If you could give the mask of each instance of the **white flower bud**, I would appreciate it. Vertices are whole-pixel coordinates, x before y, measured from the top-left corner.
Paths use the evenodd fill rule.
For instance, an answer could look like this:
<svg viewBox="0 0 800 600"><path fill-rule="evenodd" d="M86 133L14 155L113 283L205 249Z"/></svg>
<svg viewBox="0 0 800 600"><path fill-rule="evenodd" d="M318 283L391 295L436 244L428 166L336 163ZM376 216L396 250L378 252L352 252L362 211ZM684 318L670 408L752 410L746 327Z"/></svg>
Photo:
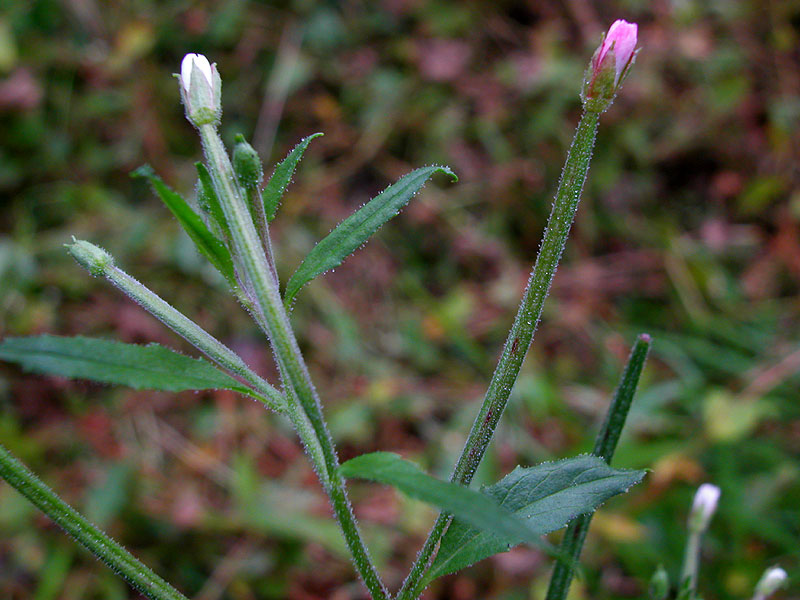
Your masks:
<svg viewBox="0 0 800 600"><path fill-rule="evenodd" d="M754 600L764 600L784 585L788 577L786 571L780 567L771 567L765 571L758 583L755 591Z"/></svg>
<svg viewBox="0 0 800 600"><path fill-rule="evenodd" d="M221 81L215 65L211 64L205 56L191 53L183 57L179 78L181 86L181 96L185 107L188 120L198 127L202 125L216 123L221 115Z"/></svg>
<svg viewBox="0 0 800 600"><path fill-rule="evenodd" d="M716 510L718 502L721 492L720 488L712 484L704 484L700 486L695 495L689 519L689 529L693 532L702 532L706 530L712 517Z"/></svg>

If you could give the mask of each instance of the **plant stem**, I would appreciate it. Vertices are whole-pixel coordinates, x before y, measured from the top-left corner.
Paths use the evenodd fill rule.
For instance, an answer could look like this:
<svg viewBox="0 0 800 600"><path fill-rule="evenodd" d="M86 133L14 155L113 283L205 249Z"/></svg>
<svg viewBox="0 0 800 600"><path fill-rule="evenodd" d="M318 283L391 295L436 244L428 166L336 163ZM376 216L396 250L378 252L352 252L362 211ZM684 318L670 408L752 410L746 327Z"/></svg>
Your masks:
<svg viewBox="0 0 800 600"><path fill-rule="evenodd" d="M702 531L692 530L690 527L689 534L686 546L679 587L680 592L684 594L688 598L693 599L695 595L699 558L701 543Z"/></svg>
<svg viewBox="0 0 800 600"><path fill-rule="evenodd" d="M323 483L357 569L374 600L388 600L388 595L369 556L347 497L344 481L338 471L339 463L333 443L324 421L320 403L284 308L276 281L271 274L269 263L241 191L236 181L229 158L214 126L204 124L198 128L209 167L226 219L230 227L235 253L240 256L247 278L252 286L256 301L263 317L265 332L271 343L282 378L290 411L303 411L309 422L311 431L297 431L305 445L319 443L324 462L313 464L318 472L326 474ZM315 440L308 440L308 434L313 434Z"/></svg>
<svg viewBox="0 0 800 600"><path fill-rule="evenodd" d="M642 333L637 339L633 347L609 408L603 425L596 439L592 454L601 458L609 465L614 453L627 417L651 344L650 336ZM574 563L578 561L593 514L586 514L578 517L569 524L560 545L560 552ZM555 565L545 600L564 600L569 590L574 570L568 562L558 561Z"/></svg>
<svg viewBox="0 0 800 600"><path fill-rule="evenodd" d="M255 225L261 240L271 272L276 282L279 282L277 270L275 263L270 234L269 233L269 224L266 216L263 199L261 194L256 187L246 191L252 219Z"/></svg>
<svg viewBox="0 0 800 600"><path fill-rule="evenodd" d="M129 584L151 600L188 600L185 596L170 585L137 559L128 551L67 504L33 473L19 461L6 449L0 444L0 476L54 521L58 525L118 574L127 580Z"/></svg>
<svg viewBox="0 0 800 600"><path fill-rule="evenodd" d="M167 326L194 346L213 361L232 374L239 376L266 396L262 401L270 408L278 412L286 412L284 395L251 370L239 356L144 285L116 266L106 267L104 274L107 280Z"/></svg>
<svg viewBox="0 0 800 600"><path fill-rule="evenodd" d="M469 484L491 440L532 341L559 261L575 216L588 170L599 120L599 113L586 111L579 122L574 139L570 147L540 248L520 306L482 404L450 480L465 485ZM410 600L422 593L419 588L434 553L452 517L441 512L398 595L398 600Z"/></svg>

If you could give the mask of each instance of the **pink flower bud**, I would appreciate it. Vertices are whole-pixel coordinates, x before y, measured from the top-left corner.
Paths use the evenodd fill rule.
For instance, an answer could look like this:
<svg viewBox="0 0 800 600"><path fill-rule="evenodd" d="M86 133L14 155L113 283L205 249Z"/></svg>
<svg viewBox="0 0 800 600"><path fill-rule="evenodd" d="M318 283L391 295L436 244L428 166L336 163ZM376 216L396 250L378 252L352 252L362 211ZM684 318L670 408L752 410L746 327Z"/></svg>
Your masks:
<svg viewBox="0 0 800 600"><path fill-rule="evenodd" d="M581 95L586 109L590 111L599 113L604 111L612 102L635 57L638 31L638 25L621 20L617 20L612 24L602 42L594 54L584 77L584 83Z"/></svg>
<svg viewBox="0 0 800 600"><path fill-rule="evenodd" d="M609 29L607 34L600 47L593 66L597 70L601 66L609 51L613 49L615 61L615 78L614 82L615 86L619 84L621 77L632 60L637 43L638 25L634 23L630 23L621 19L614 22Z"/></svg>

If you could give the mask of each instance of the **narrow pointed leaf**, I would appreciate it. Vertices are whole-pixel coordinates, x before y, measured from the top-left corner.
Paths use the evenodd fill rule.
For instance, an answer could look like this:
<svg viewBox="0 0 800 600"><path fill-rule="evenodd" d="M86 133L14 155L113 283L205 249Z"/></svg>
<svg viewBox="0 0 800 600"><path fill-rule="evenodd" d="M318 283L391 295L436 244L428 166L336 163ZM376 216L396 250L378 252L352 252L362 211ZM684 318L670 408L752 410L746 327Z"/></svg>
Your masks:
<svg viewBox="0 0 800 600"><path fill-rule="evenodd" d="M414 170L390 186L341 223L312 249L287 284L284 301L288 306L302 287L317 276L340 265L345 258L366 242L377 229L398 213L435 173L442 172L457 180L456 176L449 168L440 166L431 166Z"/></svg>
<svg viewBox="0 0 800 600"><path fill-rule="evenodd" d="M482 493L491 498L506 510L524 520L529 528L540 536L564 527L574 517L594 511L609 498L625 492L643 478L645 471L612 469L599 457L585 455L527 468L518 467L499 482L483 489ZM432 566L426 577L428 582L438 577L458 571L492 555L508 550L515 543L483 531L456 515L445 535Z"/></svg>
<svg viewBox="0 0 800 600"><path fill-rule="evenodd" d="M301 140L282 162L277 165L273 173L262 192L262 196L267 222L271 222L274 219L281 200L286 189L291 181L292 176L307 147L312 140L323 135L322 133L315 133Z"/></svg>
<svg viewBox="0 0 800 600"><path fill-rule="evenodd" d="M128 386L137 389L172 391L216 389L228 389L259 398L256 393L203 359L189 357L157 344L139 345L85 337L64 337L44 335L35 337L7 338L0 342L0 359L18 364L27 371Z"/></svg>
<svg viewBox="0 0 800 600"><path fill-rule="evenodd" d="M394 486L407 495L438 507L454 515L475 527L491 536L498 536L502 539L509 540L506 544L526 542L539 546L543 545L540 534L521 517L500 506L493 497L457 484L440 480L425 473L412 463L393 453L385 452L377 452L359 456L341 465L340 472L344 477L365 479Z"/></svg>
<svg viewBox="0 0 800 600"><path fill-rule="evenodd" d="M235 279L232 259L228 250L223 243L210 232L201 218L178 193L167 186L149 165L142 165L131 174L135 177L143 177L147 179L155 192L171 211L195 244L200 252L215 266L231 285L235 285Z"/></svg>

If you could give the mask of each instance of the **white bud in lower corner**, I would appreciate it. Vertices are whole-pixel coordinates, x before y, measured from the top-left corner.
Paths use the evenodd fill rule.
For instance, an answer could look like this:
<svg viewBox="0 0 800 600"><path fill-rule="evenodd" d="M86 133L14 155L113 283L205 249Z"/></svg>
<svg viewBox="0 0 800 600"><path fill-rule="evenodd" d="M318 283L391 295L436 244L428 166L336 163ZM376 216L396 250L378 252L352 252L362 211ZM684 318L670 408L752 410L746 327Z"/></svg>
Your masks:
<svg viewBox="0 0 800 600"><path fill-rule="evenodd" d="M721 492L720 488L712 484L703 484L698 489L695 495L689 519L689 527L692 532L702 532L707 529L710 521L716 510Z"/></svg>
<svg viewBox="0 0 800 600"><path fill-rule="evenodd" d="M758 583L755 591L754 600L764 600L785 584L788 576L785 570L780 567L771 567L765 571Z"/></svg>
<svg viewBox="0 0 800 600"><path fill-rule="evenodd" d="M217 123L221 115L221 81L215 64L211 64L204 55L189 53L183 58L179 77L181 93L181 97L185 107L188 120L198 127L202 125Z"/></svg>

